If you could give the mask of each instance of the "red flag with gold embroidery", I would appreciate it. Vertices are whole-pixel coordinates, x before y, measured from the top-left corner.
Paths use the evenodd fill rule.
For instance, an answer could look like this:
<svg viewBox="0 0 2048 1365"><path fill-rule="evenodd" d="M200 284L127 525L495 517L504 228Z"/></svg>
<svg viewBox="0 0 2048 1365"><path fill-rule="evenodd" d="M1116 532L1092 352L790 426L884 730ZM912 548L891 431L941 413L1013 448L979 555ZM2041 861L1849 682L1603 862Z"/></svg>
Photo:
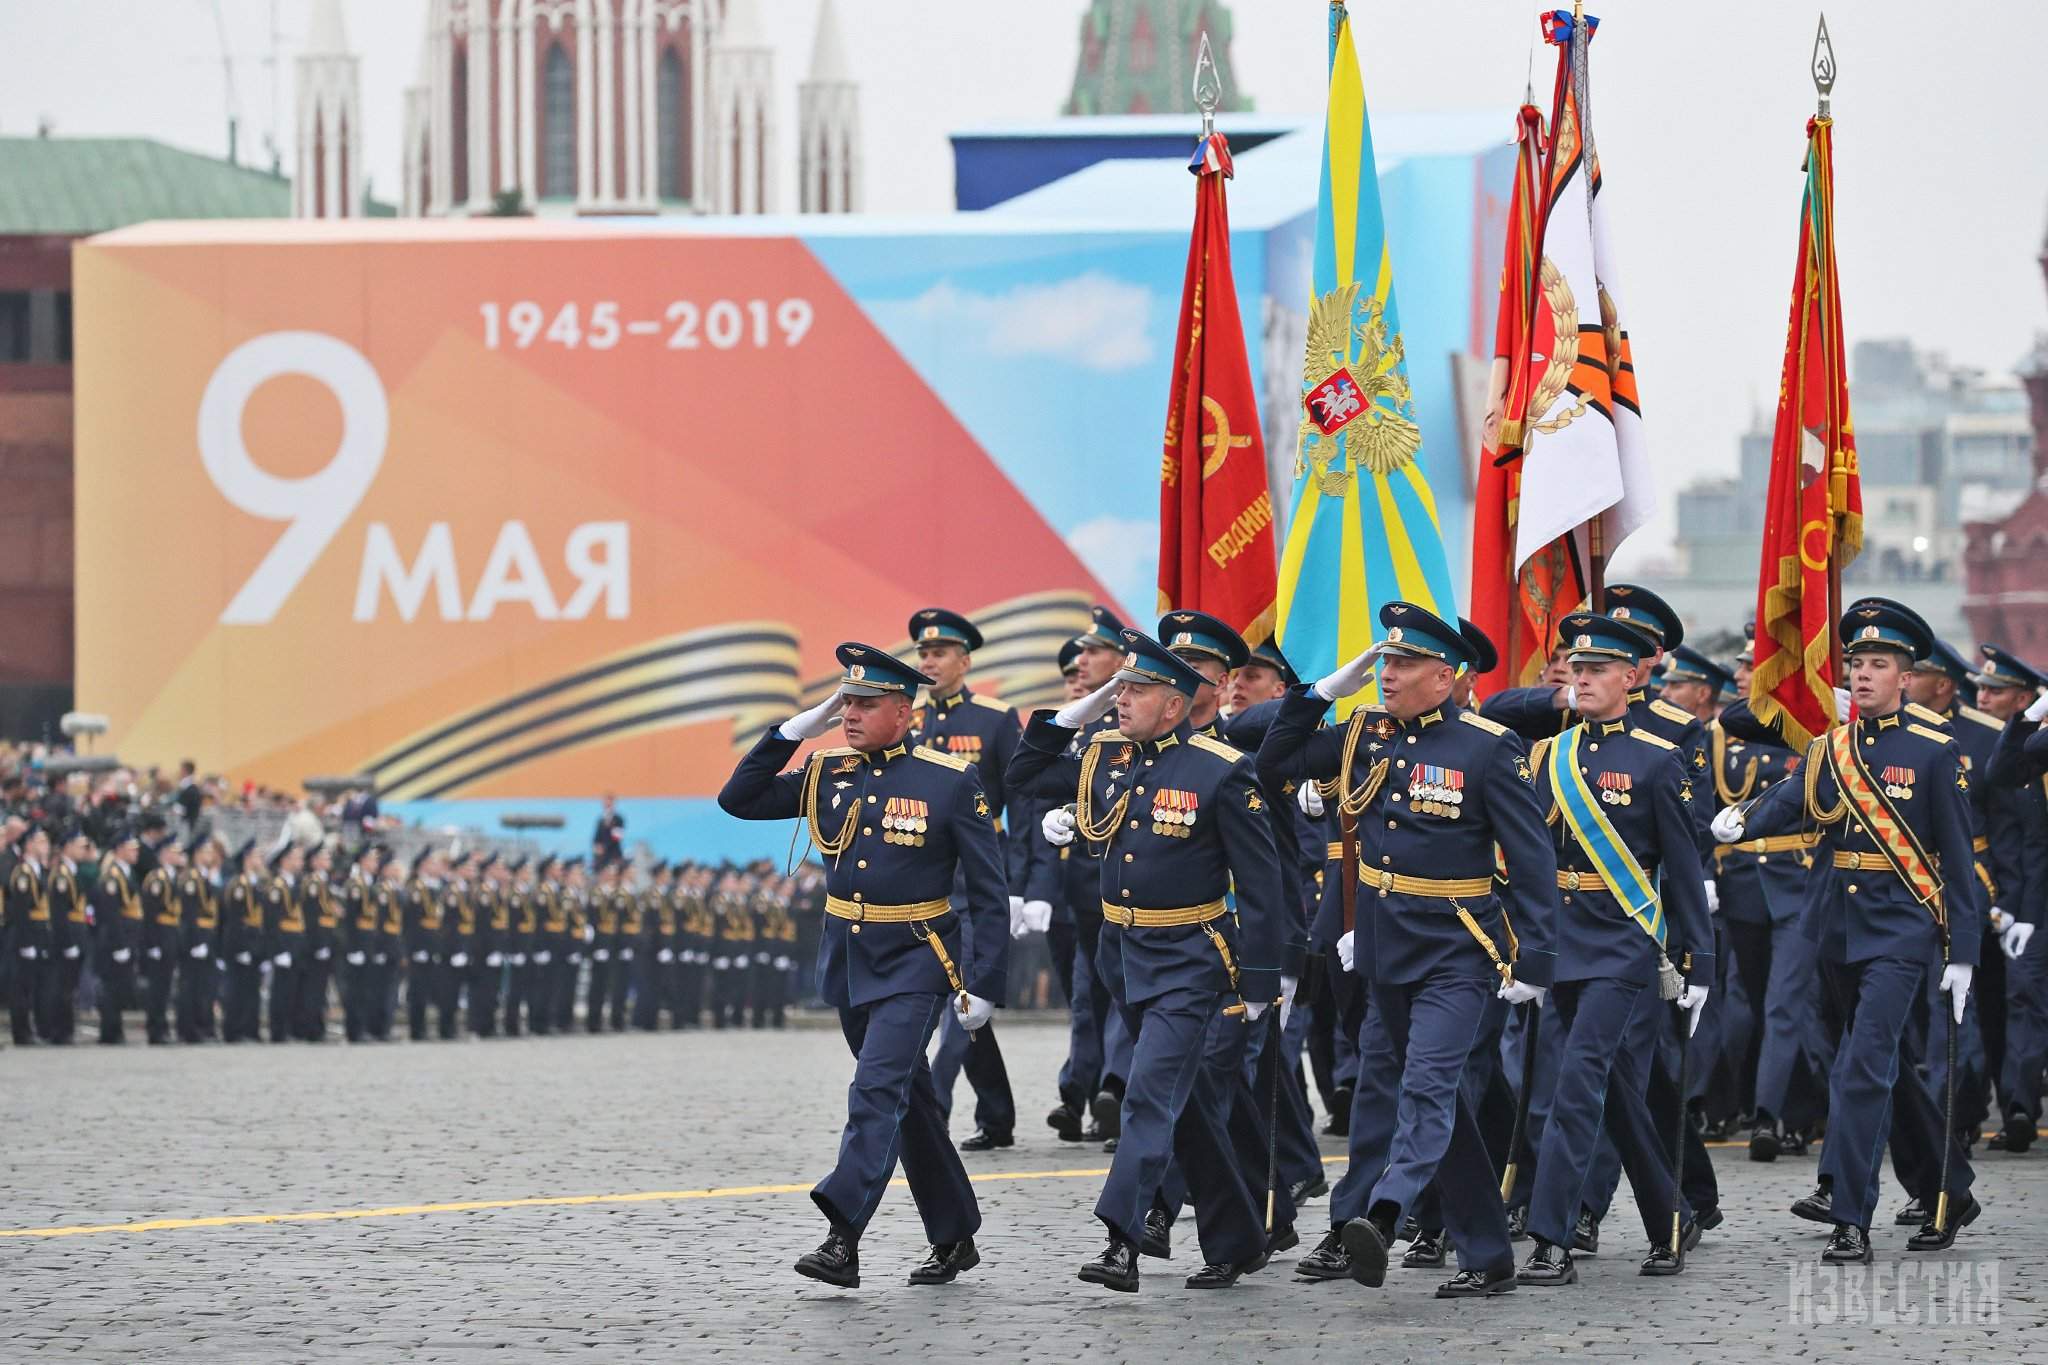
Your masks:
<svg viewBox="0 0 2048 1365"><path fill-rule="evenodd" d="M1197 202L1175 348L1173 381L1162 448L1158 608L1206 611L1231 625L1254 647L1273 635L1277 571L1266 460L1231 269L1225 181L1233 174L1227 142L1220 133L1203 138L1189 166L1198 178Z"/></svg>
<svg viewBox="0 0 2048 1365"><path fill-rule="evenodd" d="M1751 701L1759 719L1777 724L1789 742L1802 746L1835 723L1832 645L1835 624L1829 566L1846 567L1862 547L1862 500L1850 408L1832 227L1832 121L1817 117L1808 123L1809 145L1799 251L1774 433L1759 581Z"/></svg>

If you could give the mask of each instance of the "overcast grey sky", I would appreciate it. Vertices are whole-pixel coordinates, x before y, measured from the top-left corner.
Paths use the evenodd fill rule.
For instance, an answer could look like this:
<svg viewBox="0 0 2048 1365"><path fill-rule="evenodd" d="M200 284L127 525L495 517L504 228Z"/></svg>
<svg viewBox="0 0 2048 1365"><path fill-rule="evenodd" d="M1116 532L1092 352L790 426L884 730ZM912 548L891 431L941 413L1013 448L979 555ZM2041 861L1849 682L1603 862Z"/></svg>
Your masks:
<svg viewBox="0 0 2048 1365"><path fill-rule="evenodd" d="M1650 436L1666 497L1695 475L1733 469L1735 437L1775 394L1795 248L1814 6L1794 0L1728 0L1714 7L1661 0L1609 0L1595 54L1595 117ZM2048 52L2048 5L2035 0L1838 0L1828 16L1841 71L1835 94L1839 254L1849 338L1905 334L1964 363L2008 373L2048 323L2037 259L2048 220L2048 125L2038 67ZM145 134L201 150L223 150L226 99L217 8L243 116L243 155L258 160L272 123L272 21L283 33L275 97L280 127L290 128L291 56L304 32L309 0L5 0L0 5L0 133L25 134L45 115L65 134ZM868 206L882 212L943 212L951 206L949 128L1056 114L1070 84L1085 0L838 0L851 63L862 80ZM1539 7L1530 0L1353 0L1369 104L1375 109L1499 109L1504 139L1524 86ZM1326 0L1236 0L1233 57L1239 84L1263 112L1320 114ZM427 0L347 0L350 39L362 57L369 168L379 197L397 198L401 91L418 69ZM776 47L784 205L788 204L796 84L808 59L818 0L759 0ZM1644 538L1668 541L1668 518ZM1536 52L1539 89L1550 61Z"/></svg>

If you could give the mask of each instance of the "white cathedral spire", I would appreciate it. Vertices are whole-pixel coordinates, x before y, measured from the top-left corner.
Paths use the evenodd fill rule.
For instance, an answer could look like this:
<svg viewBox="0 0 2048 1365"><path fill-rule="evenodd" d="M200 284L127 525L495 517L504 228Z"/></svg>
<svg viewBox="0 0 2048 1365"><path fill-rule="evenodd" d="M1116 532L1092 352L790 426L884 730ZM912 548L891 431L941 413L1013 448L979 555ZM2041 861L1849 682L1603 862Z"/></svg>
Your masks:
<svg viewBox="0 0 2048 1365"><path fill-rule="evenodd" d="M363 183L359 64L347 43L340 0L315 0L306 44L296 59L296 149L293 195L293 216L316 218L358 217L362 212Z"/></svg>
<svg viewBox="0 0 2048 1365"><path fill-rule="evenodd" d="M728 0L723 21L711 51L711 200L714 211L733 214L762 214L774 209L774 167L773 58L753 0Z"/></svg>
<svg viewBox="0 0 2048 1365"><path fill-rule="evenodd" d="M852 79L833 0L822 0L808 75L799 88L799 202L803 212L858 212L861 198L858 85Z"/></svg>

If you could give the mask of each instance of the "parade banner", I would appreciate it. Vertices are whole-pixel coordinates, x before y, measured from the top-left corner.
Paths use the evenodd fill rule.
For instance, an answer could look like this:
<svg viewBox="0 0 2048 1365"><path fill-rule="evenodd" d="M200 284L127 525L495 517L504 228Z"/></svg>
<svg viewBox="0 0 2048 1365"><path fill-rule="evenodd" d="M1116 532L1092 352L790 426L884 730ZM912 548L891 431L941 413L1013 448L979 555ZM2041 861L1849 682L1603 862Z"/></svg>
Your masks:
<svg viewBox="0 0 2048 1365"><path fill-rule="evenodd" d="M1773 439L1756 613L1755 656L1749 696L1760 720L1777 724L1792 745L1804 745L1842 718L1835 714L1833 646L1837 609L1830 586L1830 567L1843 568L1860 552L1863 536L1862 503L1848 387L1832 226L1832 120L1810 119L1799 246Z"/></svg>
<svg viewBox="0 0 2048 1365"><path fill-rule="evenodd" d="M1208 612L1235 629L1253 648L1272 637L1276 585L1272 504L1258 414L1231 265L1226 184L1233 174L1227 138L1214 132L1201 139L1189 167L1197 176L1197 202L1173 356L1175 367L1164 438L1160 482L1159 612L1183 608Z"/></svg>
<svg viewBox="0 0 2048 1365"><path fill-rule="evenodd" d="M1302 412L1288 527L1280 564L1277 632L1281 647L1300 676L1310 679L1329 672L1370 645L1381 604L1408 600L1451 620L1459 614L1433 493L1417 457L1423 444L1408 376L1361 72L1345 7L1330 6L1328 98L1301 400ZM1371 687L1339 704L1340 715L1377 693Z"/></svg>
<svg viewBox="0 0 2048 1365"><path fill-rule="evenodd" d="M1593 134L1590 83L1590 45L1600 21L1559 10L1540 16L1546 40L1559 48L1544 219L1541 308L1549 312L1546 328L1555 339L1528 404L1515 557L1518 569L1597 518L1607 556L1655 513L1655 494L1640 411L1633 353L1617 276L1617 257L1606 228L1602 170Z"/></svg>

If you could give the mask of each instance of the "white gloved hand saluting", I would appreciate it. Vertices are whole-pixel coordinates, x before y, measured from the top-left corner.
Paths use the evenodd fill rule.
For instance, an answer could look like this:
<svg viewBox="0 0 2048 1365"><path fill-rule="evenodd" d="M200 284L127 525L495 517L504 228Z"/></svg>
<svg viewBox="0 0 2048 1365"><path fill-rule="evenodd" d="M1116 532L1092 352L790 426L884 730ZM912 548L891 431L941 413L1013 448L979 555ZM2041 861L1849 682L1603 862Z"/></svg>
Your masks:
<svg viewBox="0 0 2048 1365"><path fill-rule="evenodd" d="M1559 711L1576 711L1578 707L1578 698L1575 685L1567 685L1553 692L1553 703Z"/></svg>
<svg viewBox="0 0 2048 1365"><path fill-rule="evenodd" d="M2048 692L2043 692L2023 712L2024 718L2038 723L2048 718Z"/></svg>
<svg viewBox="0 0 2048 1365"><path fill-rule="evenodd" d="M1296 799L1299 809L1310 818L1319 818L1324 814L1325 803L1317 782L1313 780L1304 781L1297 789Z"/></svg>
<svg viewBox="0 0 2048 1365"><path fill-rule="evenodd" d="M1368 649L1331 673L1318 680L1312 689L1316 695L1324 700L1333 702L1356 693L1366 686L1373 678L1373 665L1377 656L1376 649Z"/></svg>
<svg viewBox="0 0 2048 1365"><path fill-rule="evenodd" d="M800 741L814 739L826 733L836 725L847 704L847 698L843 690L836 690L819 704L782 723L777 732L785 739Z"/></svg>
<svg viewBox="0 0 2048 1365"><path fill-rule="evenodd" d="M1505 983L1497 992L1497 997L1510 1005L1532 1003L1540 1008L1546 995L1545 988L1518 981Z"/></svg>
<svg viewBox="0 0 2048 1365"><path fill-rule="evenodd" d="M1853 702L1852 695L1848 689L1836 686L1833 690L1836 710L1835 717L1838 721L1846 720Z"/></svg>
<svg viewBox="0 0 2048 1365"><path fill-rule="evenodd" d="M964 1001L956 997L955 1009L963 1028L971 1032L978 1030L990 1022L995 1008L993 1002L971 994L965 994Z"/></svg>
<svg viewBox="0 0 2048 1365"><path fill-rule="evenodd" d="M1969 964L1950 963L1944 969L1939 985L1939 990L1950 995L1952 1014L1957 1023L1961 1023L1965 1011L1966 999L1975 969Z"/></svg>
<svg viewBox="0 0 2048 1365"><path fill-rule="evenodd" d="M1345 932L1335 944L1341 966L1346 972L1354 970L1355 932Z"/></svg>
<svg viewBox="0 0 2048 1365"><path fill-rule="evenodd" d="M1077 826L1077 820L1074 812L1066 807L1055 807L1042 818L1041 827L1045 841L1056 847L1065 847L1073 842Z"/></svg>
<svg viewBox="0 0 2048 1365"><path fill-rule="evenodd" d="M1688 1038L1696 1033L1704 1007L1710 993L1710 987L1688 983L1682 990L1675 1004L1679 1009L1689 1012L1688 1029Z"/></svg>
<svg viewBox="0 0 2048 1365"><path fill-rule="evenodd" d="M1023 924L1028 932L1045 932L1049 930L1052 916L1052 906L1048 901L1027 899L1023 903L1021 912Z"/></svg>
<svg viewBox="0 0 2048 1365"><path fill-rule="evenodd" d="M1066 729L1080 729L1102 717L1114 706L1117 693L1122 684L1113 678L1099 688L1059 709L1054 716L1054 723Z"/></svg>
<svg viewBox="0 0 2048 1365"><path fill-rule="evenodd" d="M2001 939L2001 946L2008 959L2018 960L2024 953L2035 928L2032 924L2015 921L2005 931Z"/></svg>
<svg viewBox="0 0 2048 1365"><path fill-rule="evenodd" d="M1710 823L1710 831L1718 843L1731 844L1742 840L1746 826L1743 814L1733 805L1719 811Z"/></svg>

